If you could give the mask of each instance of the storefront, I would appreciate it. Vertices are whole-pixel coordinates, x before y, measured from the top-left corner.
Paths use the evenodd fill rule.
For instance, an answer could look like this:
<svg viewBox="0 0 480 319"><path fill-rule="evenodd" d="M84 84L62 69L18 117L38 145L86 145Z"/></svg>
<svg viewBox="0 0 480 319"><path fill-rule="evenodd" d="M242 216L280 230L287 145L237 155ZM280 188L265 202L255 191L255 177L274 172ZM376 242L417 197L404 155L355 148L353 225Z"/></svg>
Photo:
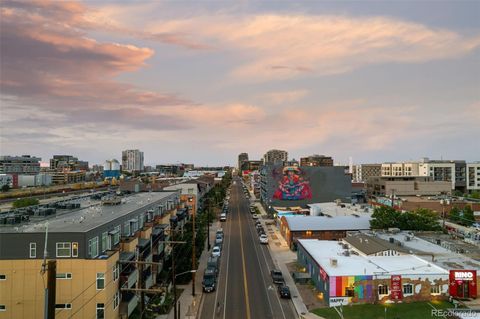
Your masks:
<svg viewBox="0 0 480 319"><path fill-rule="evenodd" d="M449 292L450 296L457 298L477 298L477 277L476 270L450 270L449 279Z"/></svg>

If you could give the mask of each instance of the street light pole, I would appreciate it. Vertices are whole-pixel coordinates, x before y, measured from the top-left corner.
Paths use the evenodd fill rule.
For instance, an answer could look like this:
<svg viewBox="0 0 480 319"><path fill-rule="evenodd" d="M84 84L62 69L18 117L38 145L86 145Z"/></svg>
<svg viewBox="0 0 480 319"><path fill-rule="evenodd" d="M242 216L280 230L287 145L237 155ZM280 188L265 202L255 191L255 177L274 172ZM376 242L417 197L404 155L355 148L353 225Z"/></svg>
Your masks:
<svg viewBox="0 0 480 319"><path fill-rule="evenodd" d="M196 242L195 223L195 217L196 213L194 209L192 213L193 213L192 234L192 269L196 269ZM195 296L195 280L196 274L194 271L192 274L192 296Z"/></svg>

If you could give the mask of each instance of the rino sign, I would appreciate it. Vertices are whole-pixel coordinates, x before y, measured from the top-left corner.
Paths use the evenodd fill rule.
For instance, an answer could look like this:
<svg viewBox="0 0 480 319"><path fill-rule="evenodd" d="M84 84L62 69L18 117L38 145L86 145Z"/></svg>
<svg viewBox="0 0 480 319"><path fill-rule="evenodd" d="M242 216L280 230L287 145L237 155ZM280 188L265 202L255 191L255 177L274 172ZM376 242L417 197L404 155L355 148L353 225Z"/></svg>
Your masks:
<svg viewBox="0 0 480 319"><path fill-rule="evenodd" d="M454 275L455 280L472 280L474 279L474 275L472 271L456 271L455 270Z"/></svg>

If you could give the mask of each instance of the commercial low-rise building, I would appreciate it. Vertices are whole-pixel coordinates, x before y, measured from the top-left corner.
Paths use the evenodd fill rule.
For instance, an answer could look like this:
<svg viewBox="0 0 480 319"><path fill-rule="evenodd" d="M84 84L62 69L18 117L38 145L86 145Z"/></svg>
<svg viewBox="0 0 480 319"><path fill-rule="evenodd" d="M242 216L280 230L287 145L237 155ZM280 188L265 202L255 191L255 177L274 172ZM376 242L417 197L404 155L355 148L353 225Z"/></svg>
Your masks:
<svg viewBox="0 0 480 319"><path fill-rule="evenodd" d="M16 175L20 174L27 175L37 175L40 171L40 164L41 158L35 157L28 155L23 155L21 156L0 156L0 174L12 174Z"/></svg>
<svg viewBox="0 0 480 319"><path fill-rule="evenodd" d="M449 272L439 266L413 255L385 256L363 256L350 249L350 245L343 242L307 239L299 239L298 244L298 250L297 255L298 261L310 275L320 297L330 306L336 306L363 303L385 303L418 301L448 298L449 288Z"/></svg>
<svg viewBox="0 0 480 319"><path fill-rule="evenodd" d="M362 230L366 230L370 229L371 216L340 216L336 217L314 216L282 216L280 223L280 231L291 249L295 248L298 240L303 239L336 240L346 237L347 231Z"/></svg>
<svg viewBox="0 0 480 319"><path fill-rule="evenodd" d="M156 193L143 193L124 198L118 206L103 206L91 199L82 200L80 210L68 211L58 216L52 215L42 220L34 222L20 216L22 223L13 225L0 227L0 304L7 318L41 318L44 313L44 285L46 278L41 272L44 255L42 247L46 247L47 259L56 259L57 271L56 318L80 318L91 319L100 315L104 318L127 318L138 304L138 293L127 290L129 288L149 288L158 282L161 265L144 265L141 272L136 261L161 261L168 257L163 243L168 237L170 227L179 228L188 216L177 192L160 192ZM48 224L48 237L45 235Z"/></svg>
<svg viewBox="0 0 480 319"><path fill-rule="evenodd" d="M410 176L406 177L370 177L367 182L367 192L369 196L410 196L439 195L451 192L451 182L445 181L434 181L430 176Z"/></svg>

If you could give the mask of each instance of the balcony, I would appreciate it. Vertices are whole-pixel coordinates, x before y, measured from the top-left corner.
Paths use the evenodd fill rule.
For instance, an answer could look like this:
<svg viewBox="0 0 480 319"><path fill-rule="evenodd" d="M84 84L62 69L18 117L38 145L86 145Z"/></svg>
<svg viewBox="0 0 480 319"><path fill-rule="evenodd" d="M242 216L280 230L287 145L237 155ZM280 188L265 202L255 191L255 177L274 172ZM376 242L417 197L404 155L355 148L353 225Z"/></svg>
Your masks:
<svg viewBox="0 0 480 319"><path fill-rule="evenodd" d="M138 305L138 298L134 293L130 292L122 292L122 300L120 304L120 313L121 315L129 317Z"/></svg>

